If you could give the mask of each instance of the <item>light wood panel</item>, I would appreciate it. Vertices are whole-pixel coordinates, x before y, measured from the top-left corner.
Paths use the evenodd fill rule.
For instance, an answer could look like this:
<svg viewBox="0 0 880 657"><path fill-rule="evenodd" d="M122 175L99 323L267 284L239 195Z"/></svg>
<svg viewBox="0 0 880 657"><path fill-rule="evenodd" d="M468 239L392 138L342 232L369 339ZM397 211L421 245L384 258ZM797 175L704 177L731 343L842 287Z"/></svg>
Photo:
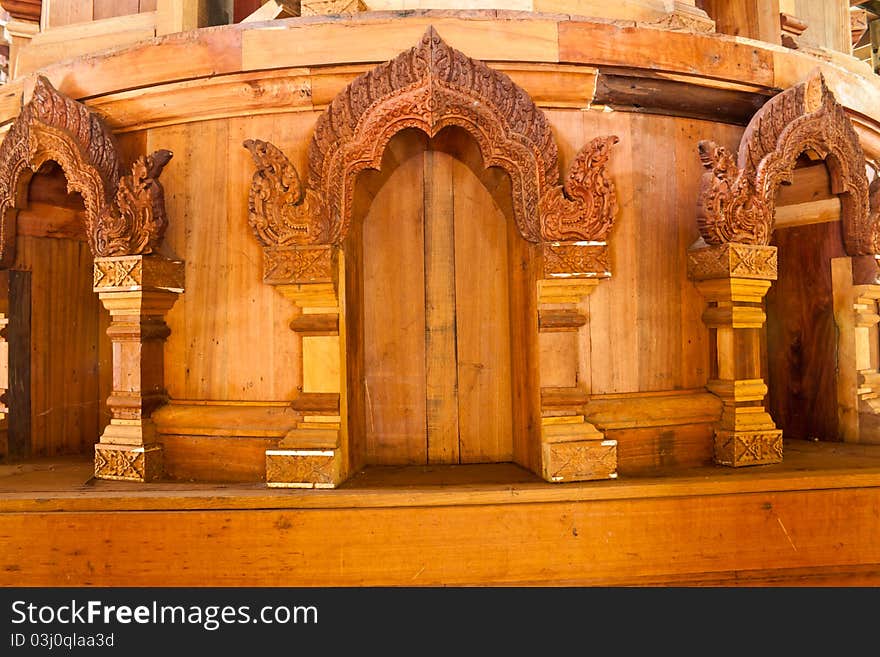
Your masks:
<svg viewBox="0 0 880 657"><path fill-rule="evenodd" d="M457 352L459 322L458 311L458 293L475 294L476 290L462 290L457 281L457 267L463 264L458 257L460 250L456 228L461 226L456 216L455 199L459 190L454 179L454 165L451 156L429 149L423 153L423 201L425 284L424 296L425 326L427 445L429 463L454 463L460 460L459 437L460 391L460 347ZM462 322L460 330L467 330Z"/></svg>
<svg viewBox="0 0 880 657"><path fill-rule="evenodd" d="M450 158L452 166L451 191L453 195L456 322L460 459L461 463L473 463L511 460L513 455L512 420L511 341L510 324L519 320L511 316L509 297L508 223L514 223L495 203L482 183L463 162Z"/></svg>
<svg viewBox="0 0 880 657"><path fill-rule="evenodd" d="M366 413L365 441L367 463L427 463L426 344L425 236L423 201L424 151L417 151L401 162L375 196L363 223L364 382L362 388L352 394L364 394ZM391 143L390 148L408 153L413 147L410 142L423 143L422 135L409 133Z"/></svg>
<svg viewBox="0 0 880 657"><path fill-rule="evenodd" d="M304 115L279 122L272 117L255 117L249 120L211 121L153 130L148 133L148 149L167 148L176 153L162 176L170 224L164 245L169 254L186 261L186 293L180 297L166 319L172 333L166 343L166 385L171 398L262 401L293 400L302 384L302 375L295 363L299 362L300 339L288 326L295 313L295 307L262 282L262 253L247 224L247 197L254 164L241 144L246 138L257 137L273 141L297 159L311 133L314 116ZM204 163L201 175L191 175L195 163Z"/></svg>
<svg viewBox="0 0 880 657"><path fill-rule="evenodd" d="M621 139L612 152L609 168L616 185L619 210L610 238L612 279L603 282L588 299L591 388L593 394L624 393L699 388L709 379L708 336L701 317L705 304L686 274L686 250L698 237L695 219L695 206L702 169L697 152L697 142L710 138L733 147L738 141L742 128L708 123L700 120L619 113L573 112L554 110L547 112L558 139L563 169L567 168L580 146L599 134L617 134Z"/></svg>
<svg viewBox="0 0 880 657"><path fill-rule="evenodd" d="M874 537L880 529L880 495L876 486L854 487L860 476L836 474L830 486L821 472L748 477L700 476L685 481L583 486L518 483L463 491L459 486L333 491L333 495L290 495L267 497L265 491L224 491L212 488L143 499L118 494L66 503L84 510L41 511L30 501L25 512L8 512L14 503L6 500L0 518L0 539L6 547L0 583L19 585L219 585L366 585L531 584L609 585L688 582L719 583L830 582L875 572L880 556ZM100 554L110 567L94 569L94 557ZM876 467L860 479L876 483ZM559 499L538 502L543 490ZM126 510L145 506L165 508L161 511ZM179 504L196 505L196 511L179 511ZM323 500L321 507L298 506L317 500ZM506 501L477 502L503 495ZM364 508L345 506L344 499Z"/></svg>
<svg viewBox="0 0 880 657"><path fill-rule="evenodd" d="M776 44L780 44L780 0L698 0L698 6L706 11L709 16L715 21L717 32L754 39Z"/></svg>

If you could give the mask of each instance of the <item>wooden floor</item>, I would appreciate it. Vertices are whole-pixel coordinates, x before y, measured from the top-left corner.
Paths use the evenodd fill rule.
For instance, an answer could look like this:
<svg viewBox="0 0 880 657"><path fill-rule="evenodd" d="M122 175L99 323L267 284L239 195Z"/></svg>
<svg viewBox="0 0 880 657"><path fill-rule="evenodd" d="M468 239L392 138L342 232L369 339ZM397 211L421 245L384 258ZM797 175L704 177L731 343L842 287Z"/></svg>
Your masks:
<svg viewBox="0 0 880 657"><path fill-rule="evenodd" d="M547 484L515 465L375 467L358 474L339 490L270 490L263 485L162 483L143 485L93 480L90 462L78 458L0 465L0 585L254 586L461 585L880 585L880 447L789 441L783 464L742 469L712 467L656 472L656 476L558 485Z"/></svg>

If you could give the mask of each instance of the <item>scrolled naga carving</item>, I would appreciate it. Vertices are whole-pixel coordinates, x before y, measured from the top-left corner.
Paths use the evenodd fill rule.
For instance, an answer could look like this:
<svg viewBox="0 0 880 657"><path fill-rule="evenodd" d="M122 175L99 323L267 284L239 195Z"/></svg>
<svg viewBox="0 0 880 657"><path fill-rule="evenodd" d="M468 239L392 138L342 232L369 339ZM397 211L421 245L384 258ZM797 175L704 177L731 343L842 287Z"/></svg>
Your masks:
<svg viewBox="0 0 880 657"><path fill-rule="evenodd" d="M15 214L26 202L26 191L31 175L49 160L57 161L66 175L68 191L81 193L85 206L85 222L91 252L97 257L151 254L163 239L167 224L163 189L157 178L172 156L170 151L162 150L137 158L128 173L123 173L115 140L100 118L83 105L58 92L44 76L37 77L32 100L25 105L0 146L0 266L9 266L14 258Z"/></svg>
<svg viewBox="0 0 880 657"><path fill-rule="evenodd" d="M296 168L278 148L267 141L249 140L244 143L257 164L250 192L250 225L263 247L285 247L340 243L348 233L356 174L367 168L378 169L386 144L400 130L416 127L432 137L449 125L465 129L478 142L485 167L500 166L512 177L514 219L521 235L531 242L605 241L617 210L614 187L606 171L611 146L618 140L613 136L595 138L575 157L563 186L560 180L557 148L547 120L525 91L504 74L448 46L431 26L416 46L354 79L319 118L309 149L307 185L302 184Z"/></svg>
<svg viewBox="0 0 880 657"><path fill-rule="evenodd" d="M844 245L850 255L868 255L880 252L880 229L878 223L880 184L868 185L865 158L855 131L844 110L827 87L822 74L816 74L805 82L788 89L767 102L752 119L742 138L736 160L726 148L710 141L702 141L699 145L700 157L705 168L698 203L698 226L703 239L709 246L732 242L759 245L769 245L774 224L775 200L779 185L790 181L799 156L807 151L825 160L831 175L833 190L841 199Z"/></svg>

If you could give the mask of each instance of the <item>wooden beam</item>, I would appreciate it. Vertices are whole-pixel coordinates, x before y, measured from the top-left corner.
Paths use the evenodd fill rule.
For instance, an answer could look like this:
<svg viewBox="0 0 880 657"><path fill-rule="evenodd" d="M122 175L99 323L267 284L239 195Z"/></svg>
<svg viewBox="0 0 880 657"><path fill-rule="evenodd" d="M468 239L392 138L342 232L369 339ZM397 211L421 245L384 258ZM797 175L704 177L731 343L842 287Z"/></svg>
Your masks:
<svg viewBox="0 0 880 657"><path fill-rule="evenodd" d="M10 314L6 340L9 344L9 389L7 394L9 411L8 436L8 446L9 456L13 458L21 458L30 454L31 446L31 272L11 270L9 274L9 286Z"/></svg>

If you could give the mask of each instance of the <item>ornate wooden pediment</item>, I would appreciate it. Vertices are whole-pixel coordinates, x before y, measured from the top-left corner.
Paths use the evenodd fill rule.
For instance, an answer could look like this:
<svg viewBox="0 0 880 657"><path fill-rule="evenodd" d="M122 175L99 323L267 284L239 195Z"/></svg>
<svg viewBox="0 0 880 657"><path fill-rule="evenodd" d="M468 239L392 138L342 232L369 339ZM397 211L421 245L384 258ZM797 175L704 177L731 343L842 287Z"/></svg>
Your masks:
<svg viewBox="0 0 880 657"><path fill-rule="evenodd" d="M33 173L49 160L57 162L64 171L69 192L79 192L84 200L86 229L91 250L95 257L104 257L152 253L161 241L167 226L163 189L157 178L173 154L164 149L136 159L124 176L115 139L99 117L82 104L58 92L44 76L37 79L32 100L25 105L0 146L0 266L9 266L14 258L15 216L27 203L27 187Z"/></svg>
<svg viewBox="0 0 880 657"><path fill-rule="evenodd" d="M827 87L820 72L806 81L787 90L770 100L753 117L741 140L737 160L723 147L711 141L700 141L700 156L705 168L698 203L698 224L703 240L710 245L732 242L760 245L769 245L774 224L775 198L780 184L791 181L793 170L800 155L810 151L826 161L834 191L841 199L844 246L851 256L877 253L880 248L877 204L870 201L880 193L876 179L869 190L864 154L854 129L844 110Z"/></svg>
<svg viewBox="0 0 880 657"><path fill-rule="evenodd" d="M578 153L563 184L560 180L557 148L547 119L524 90L506 76L448 46L431 26L417 45L355 79L333 101L319 119L309 148L307 181L304 186L295 167L277 147L265 141L249 140L245 142L257 165L250 193L250 223L258 240L268 248L340 243L347 233L351 219L352 201L357 174L367 168L379 168L385 145L400 130L416 127L432 137L448 125L463 128L477 140L485 167L499 166L509 173L512 182L514 219L521 235L531 242L590 241L602 242L607 238L616 210L615 188L606 171L610 147L618 141L615 136L597 137Z"/></svg>

